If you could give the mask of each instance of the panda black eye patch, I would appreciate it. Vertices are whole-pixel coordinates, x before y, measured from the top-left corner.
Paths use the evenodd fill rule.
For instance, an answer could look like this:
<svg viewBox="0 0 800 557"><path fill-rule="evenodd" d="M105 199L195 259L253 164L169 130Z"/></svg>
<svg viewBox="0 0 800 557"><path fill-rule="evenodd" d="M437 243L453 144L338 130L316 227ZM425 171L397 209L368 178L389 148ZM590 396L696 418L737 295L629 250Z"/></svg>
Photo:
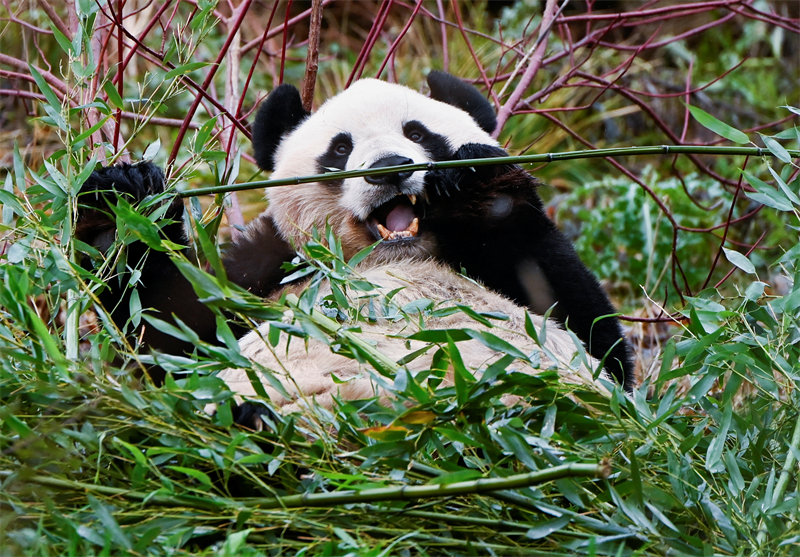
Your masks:
<svg viewBox="0 0 800 557"><path fill-rule="evenodd" d="M448 140L444 136L431 132L424 124L414 119L403 124L403 133L405 137L423 147L434 161L447 160L453 157L453 151Z"/></svg>
<svg viewBox="0 0 800 557"><path fill-rule="evenodd" d="M344 170L348 159L353 149L353 140L349 133L340 133L332 138L325 153L316 159L317 169L320 174L337 170Z"/></svg>

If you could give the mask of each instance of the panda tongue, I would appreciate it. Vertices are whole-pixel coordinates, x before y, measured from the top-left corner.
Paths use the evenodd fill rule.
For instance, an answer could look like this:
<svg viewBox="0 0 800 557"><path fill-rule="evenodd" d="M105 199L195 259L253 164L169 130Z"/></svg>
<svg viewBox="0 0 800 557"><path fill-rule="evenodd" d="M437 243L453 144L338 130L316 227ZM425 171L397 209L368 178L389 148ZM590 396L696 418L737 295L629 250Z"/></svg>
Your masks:
<svg viewBox="0 0 800 557"><path fill-rule="evenodd" d="M386 228L390 231L404 231L408 229L414 218L414 214L412 209L405 205L398 205L389 212L386 218Z"/></svg>

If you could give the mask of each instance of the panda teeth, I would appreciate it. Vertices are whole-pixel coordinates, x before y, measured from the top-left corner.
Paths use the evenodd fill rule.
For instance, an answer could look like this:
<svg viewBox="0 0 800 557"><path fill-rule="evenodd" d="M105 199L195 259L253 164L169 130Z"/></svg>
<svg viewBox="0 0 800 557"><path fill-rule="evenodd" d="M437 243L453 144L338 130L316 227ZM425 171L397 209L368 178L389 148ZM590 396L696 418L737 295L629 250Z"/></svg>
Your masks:
<svg viewBox="0 0 800 557"><path fill-rule="evenodd" d="M418 233L419 227L419 219L415 217L406 230L402 231L390 231L383 226L382 224L378 223L377 228L381 236L385 240L393 240L403 238L415 237Z"/></svg>
<svg viewBox="0 0 800 557"><path fill-rule="evenodd" d="M417 196L414 194L409 194L408 197L412 205L415 205L417 200Z"/></svg>

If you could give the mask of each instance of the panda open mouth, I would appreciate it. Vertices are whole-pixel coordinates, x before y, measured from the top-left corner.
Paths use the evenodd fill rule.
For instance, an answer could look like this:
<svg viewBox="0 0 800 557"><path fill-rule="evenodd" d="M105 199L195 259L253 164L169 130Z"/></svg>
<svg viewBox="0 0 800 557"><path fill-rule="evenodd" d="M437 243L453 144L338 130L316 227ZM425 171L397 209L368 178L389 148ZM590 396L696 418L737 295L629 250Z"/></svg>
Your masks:
<svg viewBox="0 0 800 557"><path fill-rule="evenodd" d="M408 240L417 236L419 232L419 218L415 215L414 208L416 201L416 195L399 195L375 209L368 217L367 224L376 239L387 241Z"/></svg>

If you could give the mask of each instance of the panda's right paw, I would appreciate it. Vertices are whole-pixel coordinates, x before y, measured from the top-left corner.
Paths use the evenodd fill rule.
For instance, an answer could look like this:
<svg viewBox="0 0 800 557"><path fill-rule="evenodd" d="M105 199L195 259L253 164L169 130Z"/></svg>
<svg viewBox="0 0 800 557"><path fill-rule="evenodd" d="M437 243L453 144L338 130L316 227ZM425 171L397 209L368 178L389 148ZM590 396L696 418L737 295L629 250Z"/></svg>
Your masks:
<svg viewBox="0 0 800 557"><path fill-rule="evenodd" d="M147 197L161 193L165 190L165 179L162 170L151 162L142 162L134 164L121 163L113 166L102 167L94 170L81 187L81 202L86 205L104 208L108 205L102 201L122 196L127 197L130 203L139 202Z"/></svg>
<svg viewBox="0 0 800 557"><path fill-rule="evenodd" d="M116 230L116 218L110 208L121 198L135 205L149 197L161 194L165 191L165 179L162 170L151 162L143 162L135 164L123 163L94 170L84 183L79 194L79 207L76 234L77 239L102 251L107 250L113 243ZM162 218L181 222L183 211L183 201L177 196L169 201L169 207ZM169 238L179 243L184 240L182 230L174 232L175 238Z"/></svg>
<svg viewBox="0 0 800 557"><path fill-rule="evenodd" d="M247 401L232 408L232 414L235 423L244 427L257 431L263 431L267 426L265 419L274 423L280 423L280 419L273 410L263 404L251 401Z"/></svg>

